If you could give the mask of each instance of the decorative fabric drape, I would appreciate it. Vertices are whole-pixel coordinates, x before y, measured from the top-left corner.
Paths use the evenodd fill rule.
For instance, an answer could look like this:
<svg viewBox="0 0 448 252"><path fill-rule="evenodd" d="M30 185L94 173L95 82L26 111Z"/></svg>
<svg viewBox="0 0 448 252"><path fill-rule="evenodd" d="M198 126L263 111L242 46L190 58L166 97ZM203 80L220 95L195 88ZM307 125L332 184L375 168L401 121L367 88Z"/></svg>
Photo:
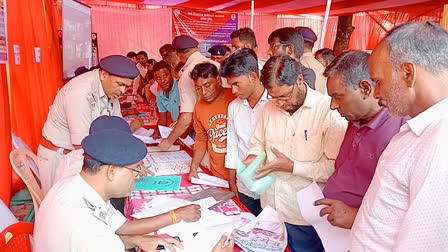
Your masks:
<svg viewBox="0 0 448 252"><path fill-rule="evenodd" d="M167 8L163 8L150 10L144 10L124 8L104 7L92 7L92 31L97 33L98 40L99 54L100 59L106 56L114 54L126 55L127 52L132 51L137 52L143 50L147 52L149 58L153 58L157 60L162 60L158 50L162 45L172 42L171 29L171 9Z"/></svg>
<svg viewBox="0 0 448 252"><path fill-rule="evenodd" d="M44 0L40 1L30 0L17 1L11 0L6 2L7 6L8 46L9 55L10 97L11 104L10 108L12 132L23 139L35 153L41 134L41 130L46 118L49 106L52 102L58 89L62 84L61 58L56 29L55 4L53 0ZM2 147L1 159L2 165L2 174L10 173L9 158L6 160L2 159L8 156L11 149L10 140L5 137L7 146ZM20 180L17 176L12 181L12 192L18 190L22 185ZM18 45L20 52L20 64L15 61L13 45ZM0 179L2 186L12 180L2 176ZM35 55L36 48L40 48L40 62L37 62ZM3 113L4 120L9 120L8 113ZM1 132L7 134L11 136L11 132Z"/></svg>

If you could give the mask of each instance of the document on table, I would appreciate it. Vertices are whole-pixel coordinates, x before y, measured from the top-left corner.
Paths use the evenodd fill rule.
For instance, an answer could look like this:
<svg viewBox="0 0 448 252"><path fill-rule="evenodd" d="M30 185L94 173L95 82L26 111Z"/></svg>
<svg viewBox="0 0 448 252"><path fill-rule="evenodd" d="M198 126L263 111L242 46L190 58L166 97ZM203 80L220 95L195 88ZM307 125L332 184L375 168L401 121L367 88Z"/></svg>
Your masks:
<svg viewBox="0 0 448 252"><path fill-rule="evenodd" d="M166 196L157 196L149 202L148 206L141 211L132 215L132 217L139 219L142 218L150 217L165 213L173 209L193 204L197 204L201 206L201 209L206 209L211 206L218 202L212 197L202 199L192 202L181 199L173 198Z"/></svg>
<svg viewBox="0 0 448 252"><path fill-rule="evenodd" d="M181 176L144 176L135 181L134 189L141 190L179 190L181 181Z"/></svg>
<svg viewBox="0 0 448 252"><path fill-rule="evenodd" d="M160 136L163 138L168 138L173 129L172 128L160 125L158 126L159 128ZM187 147L192 148L194 144L194 140L189 136L185 137L187 138L183 138L179 137L179 140L184 143Z"/></svg>
<svg viewBox="0 0 448 252"><path fill-rule="evenodd" d="M155 139L151 136L154 132L153 128L148 130L142 127L138 128L133 134L133 135L141 140L145 143L147 144L151 144L160 143L162 139Z"/></svg>
<svg viewBox="0 0 448 252"><path fill-rule="evenodd" d="M198 184L208 185L212 186L229 188L229 186L228 181L225 180L220 178L203 173L198 173L198 177L200 178L196 178L192 177L191 179L191 183Z"/></svg>
<svg viewBox="0 0 448 252"><path fill-rule="evenodd" d="M149 154L154 161L155 163L159 163L178 162L182 162L184 161L191 162L192 159L190 155L184 151L176 151L172 152L157 152L151 153Z"/></svg>
<svg viewBox="0 0 448 252"><path fill-rule="evenodd" d="M320 217L319 212L325 206L314 206L314 201L324 198L324 196L319 186L314 182L307 187L297 192L297 199L301 213L305 220L315 228L322 242L326 252L345 252L349 250L350 234L351 230L334 226L329 223L326 216Z"/></svg>

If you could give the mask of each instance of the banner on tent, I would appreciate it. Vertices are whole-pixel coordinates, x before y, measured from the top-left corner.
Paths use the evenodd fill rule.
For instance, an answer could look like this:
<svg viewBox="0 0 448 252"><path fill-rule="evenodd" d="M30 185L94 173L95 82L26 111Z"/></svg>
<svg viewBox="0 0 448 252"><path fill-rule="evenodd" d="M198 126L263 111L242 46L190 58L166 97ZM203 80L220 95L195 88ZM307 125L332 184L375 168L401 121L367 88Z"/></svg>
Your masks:
<svg viewBox="0 0 448 252"><path fill-rule="evenodd" d="M199 46L200 50L203 55L209 55L208 50L211 46L218 44L225 44L230 45L231 43L230 34L234 31L238 29L238 13L208 11L206 10L199 10L184 8L172 8L172 16L173 20L172 24L173 38L180 35L188 35L194 38L200 42Z"/></svg>
<svg viewBox="0 0 448 252"><path fill-rule="evenodd" d="M6 34L6 29L5 10L5 1L1 0L0 1L0 63L4 64L7 63L7 53Z"/></svg>

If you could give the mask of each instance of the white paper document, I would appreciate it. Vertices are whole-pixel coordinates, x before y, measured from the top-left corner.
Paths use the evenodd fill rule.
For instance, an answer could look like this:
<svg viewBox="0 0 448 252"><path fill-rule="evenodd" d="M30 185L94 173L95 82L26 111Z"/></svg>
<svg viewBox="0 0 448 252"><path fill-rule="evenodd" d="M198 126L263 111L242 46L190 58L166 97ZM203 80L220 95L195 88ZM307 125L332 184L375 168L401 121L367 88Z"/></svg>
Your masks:
<svg viewBox="0 0 448 252"><path fill-rule="evenodd" d="M196 178L192 177L191 179L191 183L196 184L210 185L211 186L222 187L229 188L229 186L228 181L224 180L220 178L203 173L198 173L198 177L200 178Z"/></svg>
<svg viewBox="0 0 448 252"><path fill-rule="evenodd" d="M320 217L319 212L325 206L314 206L314 201L324 198L324 196L319 186L314 182L297 193L297 199L301 213L305 220L313 226L317 232L322 242L326 252L344 252L348 251L350 243L350 234L351 230L334 226L329 223L326 216Z"/></svg>
<svg viewBox="0 0 448 252"><path fill-rule="evenodd" d="M158 152L150 153L151 158L153 159L155 163L159 163L178 162L185 162L183 161L191 162L192 159L190 155L184 151L176 151L172 152Z"/></svg>
<svg viewBox="0 0 448 252"><path fill-rule="evenodd" d="M138 128L133 134L133 135L141 140L145 143L147 144L151 144L160 143L162 139L154 139L153 140L152 135L154 131L155 130L151 129L148 130L142 127Z"/></svg>
<svg viewBox="0 0 448 252"><path fill-rule="evenodd" d="M161 138L168 138L173 129L172 128L160 125L158 125ZM194 140L189 136L185 137L187 138L183 138L179 137L179 140L184 143L187 147L192 148L193 148L194 142Z"/></svg>

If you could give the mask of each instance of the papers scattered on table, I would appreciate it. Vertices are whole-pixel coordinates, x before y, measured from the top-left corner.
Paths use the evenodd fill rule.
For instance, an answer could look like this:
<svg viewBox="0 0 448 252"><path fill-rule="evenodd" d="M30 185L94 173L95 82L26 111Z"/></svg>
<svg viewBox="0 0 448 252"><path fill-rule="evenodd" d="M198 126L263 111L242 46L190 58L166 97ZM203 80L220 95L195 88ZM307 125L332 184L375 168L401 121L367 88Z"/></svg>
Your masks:
<svg viewBox="0 0 448 252"><path fill-rule="evenodd" d="M154 133L154 129L150 129L148 130L142 127L138 128L133 134L133 135L141 140L145 143L147 144L151 144L160 143L162 139L154 139L150 136Z"/></svg>
<svg viewBox="0 0 448 252"><path fill-rule="evenodd" d="M166 196L157 196L149 202L150 207L148 207L139 212L132 215L132 217L139 219L143 218L150 217L165 213L171 210L181 207L193 204L197 204L201 206L201 209L206 209L211 206L218 202L212 197L202 199L192 202L181 199L173 198Z"/></svg>
<svg viewBox="0 0 448 252"><path fill-rule="evenodd" d="M168 138L173 129L172 128L160 125L158 126L159 128L160 136L163 138ZM180 138L179 136L179 140L184 143L187 147L192 148L193 148L194 142L194 140L189 136L185 137L187 138Z"/></svg>
<svg viewBox="0 0 448 252"><path fill-rule="evenodd" d="M177 190L180 188L181 176L145 176L135 181L134 189L141 190Z"/></svg>
<svg viewBox="0 0 448 252"><path fill-rule="evenodd" d="M191 178L191 183L198 184L208 185L212 186L229 188L229 186L228 181L224 180L220 178L203 173L198 173L198 177L200 178Z"/></svg>
<svg viewBox="0 0 448 252"><path fill-rule="evenodd" d="M160 134L161 137L164 138L168 138L168 137L172 131L173 130L172 128L160 125L158 125L159 130Z"/></svg>
<svg viewBox="0 0 448 252"><path fill-rule="evenodd" d="M150 153L150 155L154 161L154 162L159 163L177 162L181 162L186 161L191 162L192 158L184 151L175 151L173 152L160 152Z"/></svg>
<svg viewBox="0 0 448 252"><path fill-rule="evenodd" d="M305 220L313 226L316 230L323 244L324 248L326 252L344 252L348 251L349 247L350 234L351 230L338 227L331 225L328 221L326 216L320 217L319 212L325 206L314 206L314 201L324 198L324 196L319 186L314 182L312 184L298 192L297 193L297 199L300 209L301 213Z"/></svg>

